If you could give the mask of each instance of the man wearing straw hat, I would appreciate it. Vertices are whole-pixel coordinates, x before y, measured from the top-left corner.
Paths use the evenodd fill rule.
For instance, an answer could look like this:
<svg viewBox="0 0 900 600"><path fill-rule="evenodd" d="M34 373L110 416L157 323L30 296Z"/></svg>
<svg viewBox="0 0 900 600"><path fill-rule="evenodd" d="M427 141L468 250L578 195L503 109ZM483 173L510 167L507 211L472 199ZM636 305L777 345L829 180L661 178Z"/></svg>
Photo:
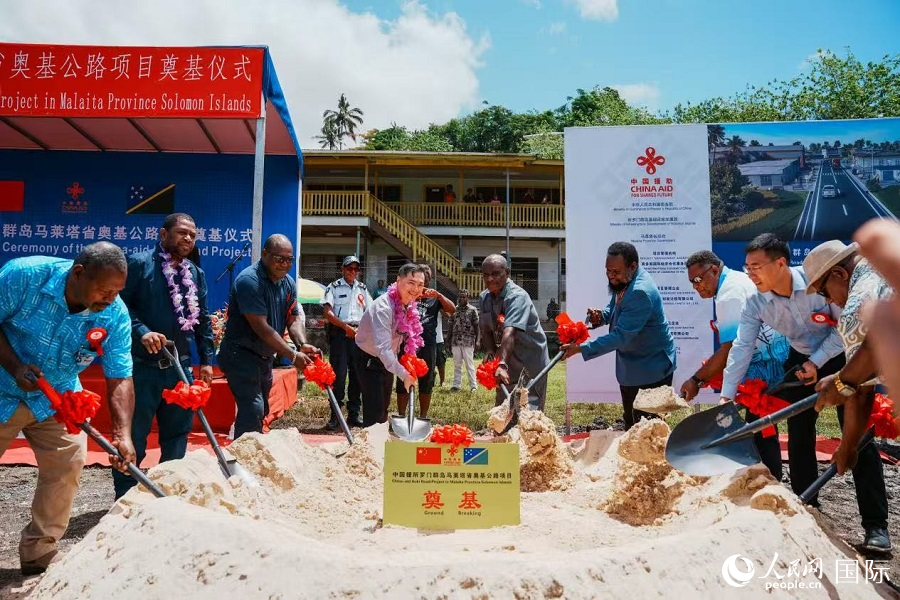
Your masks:
<svg viewBox="0 0 900 600"><path fill-rule="evenodd" d="M838 240L832 240L815 247L804 260L803 267L810 282L806 289L807 295L817 294L842 308L836 327L842 339L847 362L840 370L821 379L816 388L820 395L816 410L830 405L836 406L843 433L841 444L833 457L841 474L852 468L860 511L866 531L865 549L877 552L888 552L891 548L887 527L888 510L882 463L877 449L871 443L857 454L857 445L865 432L874 399L877 380L873 353L865 342L867 331L861 320L860 310L866 303L891 297L893 291L878 272L860 255L856 244L846 245Z"/></svg>

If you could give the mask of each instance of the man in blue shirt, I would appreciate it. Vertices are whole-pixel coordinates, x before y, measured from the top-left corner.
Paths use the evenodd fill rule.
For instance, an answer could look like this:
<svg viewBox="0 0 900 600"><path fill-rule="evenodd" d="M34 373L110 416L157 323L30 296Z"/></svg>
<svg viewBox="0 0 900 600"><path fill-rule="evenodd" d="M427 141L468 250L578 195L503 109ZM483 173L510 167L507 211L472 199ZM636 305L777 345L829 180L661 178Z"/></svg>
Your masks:
<svg viewBox="0 0 900 600"><path fill-rule="evenodd" d="M650 418L656 416L632 409L639 390L671 385L676 365L676 354L674 340L670 332L658 289L650 277L639 265L639 258L636 248L628 242L615 242L607 250L606 271L611 299L606 309L589 309L591 325L609 325L609 333L579 345L569 344L561 347L567 359L579 353L587 361L615 350L616 354L616 376L620 386L626 430L642 417Z"/></svg>
<svg viewBox="0 0 900 600"><path fill-rule="evenodd" d="M22 574L29 575L42 573L58 554L57 546L67 527L86 456L86 436L68 434L64 426L53 419L49 401L25 375L29 371L45 378L60 392L82 389L77 375L99 355L86 335L93 329L101 329L107 334L101 343L102 361L113 428L111 441L124 458L124 463L110 457L114 467L124 472L135 457L130 434L134 396L130 347L130 323L126 307L118 295L126 280L126 261L122 250L107 241L88 245L73 261L39 256L10 260L0 270L0 377L0 456L20 431L25 435L38 461L39 475L32 506L32 519L22 532L19 549Z"/></svg>
<svg viewBox="0 0 900 600"><path fill-rule="evenodd" d="M305 342L305 327L296 300L295 280L289 275L294 261L293 247L286 235L274 234L267 239L263 247L260 261L244 269L234 281L228 305L229 316L218 357L219 363L237 403L237 413L234 428L234 439L248 432L262 432L264 419L268 413L268 397L273 383L272 370L275 354L285 358L300 370L312 362L308 355L318 354L319 350ZM291 340L300 351L293 350L283 338L286 327Z"/></svg>
<svg viewBox="0 0 900 600"><path fill-rule="evenodd" d="M189 339L193 338L196 343L201 364L200 379L211 384L213 351L211 322L207 306L207 286L204 272L187 258L195 248L196 226L192 217L181 212L166 216L160 231L160 243L152 249L129 257L127 282L121 296L130 313L132 329L132 354L134 362L135 409L132 424L132 434L139 466L145 455L147 440L154 417L157 422L162 462L183 458L187 447L187 439L192 427L194 412L162 400L163 390L174 388L180 380L176 370L159 352L170 340L176 344L187 377L192 380ZM116 499L120 497L137 483L132 477L113 472Z"/></svg>
<svg viewBox="0 0 900 600"><path fill-rule="evenodd" d="M775 395L792 404L814 393L813 385L818 379L838 372L845 364L844 348L836 326L841 311L820 294L807 294L808 280L802 267L790 267L790 247L772 234L762 234L747 244L745 270L759 292L746 301L736 339L731 348L723 378L722 402L734 399L738 385L745 375L755 350L758 333L763 326L767 325L780 332L790 341L791 346L784 370L794 369L798 378L806 382L807 386L785 390ZM860 455L860 462L854 470L854 479L858 489L878 490L882 492L856 495L866 535L863 548L882 552L890 551L890 542L886 536L887 508L883 471L869 464ZM804 492L819 475L815 446L817 412L811 409L788 420L788 447L791 487L798 495ZM843 421L843 410L838 409L838 419Z"/></svg>

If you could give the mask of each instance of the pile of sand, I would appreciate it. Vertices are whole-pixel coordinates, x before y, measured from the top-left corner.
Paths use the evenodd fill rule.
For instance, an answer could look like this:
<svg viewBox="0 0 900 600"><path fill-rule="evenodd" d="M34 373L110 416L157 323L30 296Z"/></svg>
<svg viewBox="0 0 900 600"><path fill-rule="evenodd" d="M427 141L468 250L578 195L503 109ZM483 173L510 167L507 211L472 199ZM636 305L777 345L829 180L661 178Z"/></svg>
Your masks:
<svg viewBox="0 0 900 600"><path fill-rule="evenodd" d="M384 426L369 429L343 457L305 444L295 431L279 430L264 436L246 435L232 445L232 454L261 481L251 488L236 478L225 482L213 457L202 450L150 470L150 476L175 498L156 499L139 489L132 490L63 560L50 568L32 593L38 598L294 598L301 597L432 598L466 597L543 598L760 596L767 580L756 578L740 589L727 585L721 576L723 561L736 553L752 561L758 576L765 573L776 552L783 564L820 558L826 570L821 582L810 573L794 580L823 586L790 590L791 598L824 598L833 589L835 560L845 558L797 501L757 470L702 480L678 477L656 460L639 463L621 457L609 432L595 432L578 450L574 462L543 414L523 411L520 440L526 449L523 466L559 459L558 472L541 480L549 491L522 493L522 525L485 531L432 532L380 524L382 488L379 445L388 436ZM644 491L661 497L653 501L654 527L634 526L596 507L617 505L645 511L633 495L623 497L623 476ZM623 455L634 456L635 437L652 445L649 456L655 456L660 429L653 423L625 436ZM842 598L877 597L869 583L839 586ZM679 493L661 491L678 485Z"/></svg>
<svg viewBox="0 0 900 600"><path fill-rule="evenodd" d="M634 402L634 409L650 413L664 415L683 409L690 408L690 406L684 398L677 394L672 386L662 386L657 388L643 389L639 390Z"/></svg>

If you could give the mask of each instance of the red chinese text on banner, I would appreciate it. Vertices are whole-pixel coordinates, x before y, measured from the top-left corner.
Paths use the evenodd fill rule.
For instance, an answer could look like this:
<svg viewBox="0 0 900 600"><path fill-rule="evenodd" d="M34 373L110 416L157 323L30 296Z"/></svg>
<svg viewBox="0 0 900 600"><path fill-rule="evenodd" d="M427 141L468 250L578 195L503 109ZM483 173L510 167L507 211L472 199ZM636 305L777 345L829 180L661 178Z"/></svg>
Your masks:
<svg viewBox="0 0 900 600"><path fill-rule="evenodd" d="M264 48L194 47L124 47L80 46L0 43L0 116L97 117L258 118L261 114L261 98L265 57Z"/></svg>

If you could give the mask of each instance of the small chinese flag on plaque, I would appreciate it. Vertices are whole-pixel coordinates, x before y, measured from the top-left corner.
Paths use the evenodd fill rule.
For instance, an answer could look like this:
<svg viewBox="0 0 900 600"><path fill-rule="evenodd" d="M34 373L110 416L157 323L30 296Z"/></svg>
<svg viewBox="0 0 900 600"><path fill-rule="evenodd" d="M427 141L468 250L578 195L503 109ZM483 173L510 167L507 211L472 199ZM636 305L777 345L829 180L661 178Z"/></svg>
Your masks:
<svg viewBox="0 0 900 600"><path fill-rule="evenodd" d="M23 212L24 208L24 203L25 181L0 181L0 212Z"/></svg>
<svg viewBox="0 0 900 600"><path fill-rule="evenodd" d="M416 464L426 464L441 465L441 447L419 447L416 451Z"/></svg>

